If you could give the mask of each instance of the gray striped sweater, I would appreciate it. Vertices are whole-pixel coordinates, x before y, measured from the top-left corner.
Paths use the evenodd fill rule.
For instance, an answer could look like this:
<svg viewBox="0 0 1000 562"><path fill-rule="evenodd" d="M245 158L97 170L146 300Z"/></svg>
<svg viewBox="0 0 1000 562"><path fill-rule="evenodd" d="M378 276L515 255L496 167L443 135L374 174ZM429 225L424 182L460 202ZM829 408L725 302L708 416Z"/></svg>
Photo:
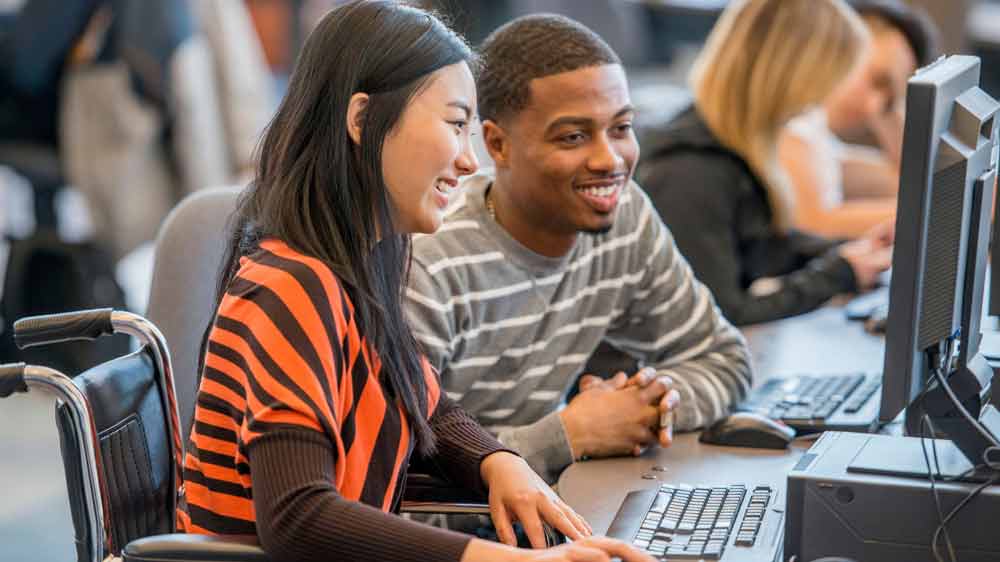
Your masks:
<svg viewBox="0 0 1000 562"><path fill-rule="evenodd" d="M437 234L414 236L412 269L405 302L413 333L440 372L444 389L507 446L520 452L533 468L551 482L574 459L558 414L570 387L602 340L672 377L683 399L675 415L675 427L680 430L698 428L725 416L729 407L749 390L751 379L748 350L742 337L720 314L708 289L697 281L644 192L633 182L622 193L613 229L602 235L581 234L571 251L560 259L538 255L512 238L486 211L484 195L493 178L489 172L468 177Z"/></svg>

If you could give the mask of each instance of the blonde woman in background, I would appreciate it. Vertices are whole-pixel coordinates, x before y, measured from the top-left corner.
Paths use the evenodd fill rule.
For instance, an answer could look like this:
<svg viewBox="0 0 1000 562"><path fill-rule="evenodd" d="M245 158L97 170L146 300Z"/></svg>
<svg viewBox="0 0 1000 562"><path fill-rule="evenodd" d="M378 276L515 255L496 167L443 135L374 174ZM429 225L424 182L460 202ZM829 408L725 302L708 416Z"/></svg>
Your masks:
<svg viewBox="0 0 1000 562"><path fill-rule="evenodd" d="M730 3L713 30L690 76L695 103L664 127L646 136L646 152L639 166L639 177L699 279L711 288L722 312L737 326L770 321L813 310L837 294L871 288L891 261L891 232L881 231L846 245L793 230L794 194L778 163L777 150L779 134L789 120L823 101L845 77L855 70L871 38L860 18L841 0L746 0Z"/></svg>

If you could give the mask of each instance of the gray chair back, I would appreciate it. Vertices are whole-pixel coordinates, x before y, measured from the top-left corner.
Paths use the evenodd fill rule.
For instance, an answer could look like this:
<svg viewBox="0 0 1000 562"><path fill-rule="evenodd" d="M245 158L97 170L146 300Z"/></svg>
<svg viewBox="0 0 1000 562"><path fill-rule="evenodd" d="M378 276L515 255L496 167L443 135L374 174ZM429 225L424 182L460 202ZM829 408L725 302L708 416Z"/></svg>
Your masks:
<svg viewBox="0 0 1000 562"><path fill-rule="evenodd" d="M189 196L179 203L165 219L156 242L153 276L146 315L161 331L167 340L173 367L184 445L190 433L197 391L199 353L204 332L213 317L218 273L225 253L230 221L242 187L224 187L203 190Z"/></svg>

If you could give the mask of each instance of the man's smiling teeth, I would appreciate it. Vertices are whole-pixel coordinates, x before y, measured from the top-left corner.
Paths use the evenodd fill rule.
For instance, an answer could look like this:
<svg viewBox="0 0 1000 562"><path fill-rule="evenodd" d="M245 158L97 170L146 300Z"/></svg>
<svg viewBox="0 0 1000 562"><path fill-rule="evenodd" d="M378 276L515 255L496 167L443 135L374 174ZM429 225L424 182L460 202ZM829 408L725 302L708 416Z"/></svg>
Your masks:
<svg viewBox="0 0 1000 562"><path fill-rule="evenodd" d="M440 181L436 183L436 189L440 192L444 194L447 194L450 186L446 183L442 181Z"/></svg>
<svg viewBox="0 0 1000 562"><path fill-rule="evenodd" d="M580 191L588 195L600 197L608 197L612 195L618 187L613 185L611 186L593 187L589 187L579 188L579 192Z"/></svg>

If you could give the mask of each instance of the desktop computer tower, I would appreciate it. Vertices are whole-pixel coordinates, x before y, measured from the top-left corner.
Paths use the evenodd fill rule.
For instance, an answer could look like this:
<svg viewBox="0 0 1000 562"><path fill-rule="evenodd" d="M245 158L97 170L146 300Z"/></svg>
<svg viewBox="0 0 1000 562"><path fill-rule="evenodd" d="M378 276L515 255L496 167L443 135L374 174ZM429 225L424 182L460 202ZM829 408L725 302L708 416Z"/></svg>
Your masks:
<svg viewBox="0 0 1000 562"><path fill-rule="evenodd" d="M784 561L805 562L829 556L844 557L862 562L935 562L931 541L940 522L919 438L827 432L808 451L789 475L786 497ZM985 488L956 514L948 527L957 560L964 562L1000 562L1000 484ZM943 482L937 479L936 484L942 512L945 516L979 486L978 482ZM964 456L948 441L936 440L940 472L944 477L961 475L972 468ZM945 539L942 533L938 541L938 551L944 560L951 560ZM929 438L924 444L935 466Z"/></svg>

